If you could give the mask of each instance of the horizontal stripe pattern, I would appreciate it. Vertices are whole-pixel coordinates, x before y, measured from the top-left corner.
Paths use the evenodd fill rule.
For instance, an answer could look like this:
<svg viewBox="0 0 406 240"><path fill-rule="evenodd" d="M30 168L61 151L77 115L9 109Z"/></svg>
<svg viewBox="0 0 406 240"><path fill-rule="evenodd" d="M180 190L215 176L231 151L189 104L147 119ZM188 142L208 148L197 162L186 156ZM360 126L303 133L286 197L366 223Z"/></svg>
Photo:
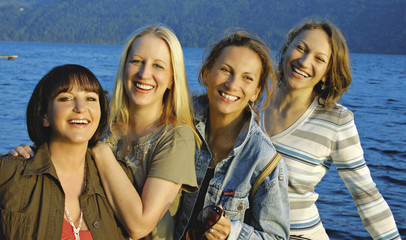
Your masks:
<svg viewBox="0 0 406 240"><path fill-rule="evenodd" d="M289 171L289 195L291 211L291 235L304 236L312 236L319 231L324 231L317 208L315 204L318 198L318 194L314 190L333 163L355 202L359 214L366 229L374 239L401 239L392 214L386 202L381 195L371 177L370 172L366 164L352 112L339 104L331 111L324 109L316 99L299 120L286 130L270 138L276 149L282 154Z"/></svg>

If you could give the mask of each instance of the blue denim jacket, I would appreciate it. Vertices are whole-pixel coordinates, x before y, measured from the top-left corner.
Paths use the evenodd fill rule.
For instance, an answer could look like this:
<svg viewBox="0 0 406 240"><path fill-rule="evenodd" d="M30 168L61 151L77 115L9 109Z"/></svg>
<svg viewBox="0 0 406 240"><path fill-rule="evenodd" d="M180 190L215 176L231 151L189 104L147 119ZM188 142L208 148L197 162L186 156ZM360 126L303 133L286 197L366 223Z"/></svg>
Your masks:
<svg viewBox="0 0 406 240"><path fill-rule="evenodd" d="M249 202L249 196L253 185L260 173L276 152L269 138L260 128L255 120L255 114L251 111L251 117L241 131L232 150L227 157L217 164L214 175L210 182L203 206L214 205L221 205L226 212L226 216L232 220L232 226L228 239L288 239L289 231L288 173L283 158L274 170L259 187L254 197L253 202ZM194 100L196 127L203 141L200 151L196 150L195 157L195 164L199 190L212 156L211 152L204 138L208 117L208 105L201 97ZM179 239L184 235L199 193L194 193L185 193L181 203L174 234L174 239ZM250 207L250 214L246 218L245 213Z"/></svg>

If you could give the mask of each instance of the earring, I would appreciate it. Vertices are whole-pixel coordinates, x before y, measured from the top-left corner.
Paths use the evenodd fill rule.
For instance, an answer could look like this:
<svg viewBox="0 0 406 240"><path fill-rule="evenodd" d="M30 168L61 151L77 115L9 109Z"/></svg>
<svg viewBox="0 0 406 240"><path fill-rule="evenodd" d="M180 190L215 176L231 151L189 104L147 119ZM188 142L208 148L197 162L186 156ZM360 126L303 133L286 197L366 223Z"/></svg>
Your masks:
<svg viewBox="0 0 406 240"><path fill-rule="evenodd" d="M326 85L324 80L322 83L321 89L322 91L326 89Z"/></svg>

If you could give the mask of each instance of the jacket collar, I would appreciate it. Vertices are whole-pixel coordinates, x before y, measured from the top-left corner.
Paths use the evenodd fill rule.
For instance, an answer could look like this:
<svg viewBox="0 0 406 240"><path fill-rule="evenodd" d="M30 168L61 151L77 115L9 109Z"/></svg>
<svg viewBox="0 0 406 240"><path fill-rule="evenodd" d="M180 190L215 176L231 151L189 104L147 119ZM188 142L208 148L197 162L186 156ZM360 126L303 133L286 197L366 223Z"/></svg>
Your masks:
<svg viewBox="0 0 406 240"><path fill-rule="evenodd" d="M228 157L234 156L235 155L244 148L244 146L252 134L253 134L257 131L259 127L256 122L255 118L256 114L250 107L250 114L249 121L247 121L241 130L237 138L233 148L229 154ZM195 115L195 125L204 124L206 127L209 115L209 104L208 100L207 95L203 95L194 99L193 103L194 107ZM204 132L200 132L201 137L204 138L205 136ZM198 130L200 129L202 128L198 128Z"/></svg>
<svg viewBox="0 0 406 240"><path fill-rule="evenodd" d="M48 144L46 143L42 145L41 145L35 154L35 156L31 159L27 160L28 162L24 171L24 175L29 176L36 175L49 174L55 178L57 179L57 176L56 171L51 161L51 157L49 151Z"/></svg>
<svg viewBox="0 0 406 240"><path fill-rule="evenodd" d="M24 176L45 175L50 175L59 182L59 179L54 166L51 160L49 149L47 142L46 144L41 145L37 151L32 159L29 159L23 174ZM92 194L96 193L102 195L105 193L102 187L95 162L91 154L90 148L88 149L85 156L87 166L86 169L86 188L85 193Z"/></svg>
<svg viewBox="0 0 406 240"><path fill-rule="evenodd" d="M208 118L209 112L209 104L208 100L207 95L202 95L197 97L196 97L193 102L194 109L195 115L195 120L198 122L206 122Z"/></svg>

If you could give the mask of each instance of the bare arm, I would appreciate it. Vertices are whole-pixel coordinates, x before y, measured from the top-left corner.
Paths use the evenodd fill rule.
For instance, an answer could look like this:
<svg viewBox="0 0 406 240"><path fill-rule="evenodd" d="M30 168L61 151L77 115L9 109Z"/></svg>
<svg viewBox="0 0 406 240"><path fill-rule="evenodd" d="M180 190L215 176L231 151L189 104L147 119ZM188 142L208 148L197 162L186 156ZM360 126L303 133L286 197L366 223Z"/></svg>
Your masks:
<svg viewBox="0 0 406 240"><path fill-rule="evenodd" d="M180 184L156 178L147 178L143 188L141 198L116 159L110 148L105 143L98 143L92 150L106 194L115 214L126 229L131 237L135 239L142 238L151 232L161 218L166 212L174 200L181 186Z"/></svg>

